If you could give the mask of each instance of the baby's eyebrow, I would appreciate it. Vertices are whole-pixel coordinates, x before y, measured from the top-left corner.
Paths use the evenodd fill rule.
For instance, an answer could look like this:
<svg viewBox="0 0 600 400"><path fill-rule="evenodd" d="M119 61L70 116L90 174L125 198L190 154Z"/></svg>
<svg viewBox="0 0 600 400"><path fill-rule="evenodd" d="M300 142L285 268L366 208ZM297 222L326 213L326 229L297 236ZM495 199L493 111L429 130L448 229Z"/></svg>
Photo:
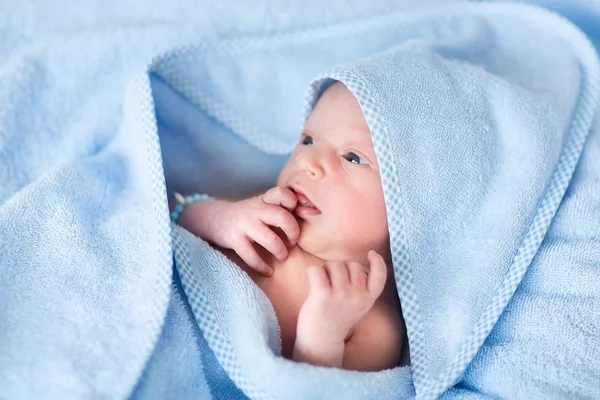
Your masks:
<svg viewBox="0 0 600 400"><path fill-rule="evenodd" d="M350 141L346 144L354 146L358 145L367 146L373 145L372 144L372 142L370 138L369 139L357 140Z"/></svg>
<svg viewBox="0 0 600 400"><path fill-rule="evenodd" d="M371 139L370 138L364 140L347 142L346 145L349 147L355 147L363 151L369 152L370 154L374 154L374 151Z"/></svg>
<svg viewBox="0 0 600 400"><path fill-rule="evenodd" d="M300 134L299 136L301 141L303 137L307 136L312 138L315 140L319 139L318 138L317 135L313 132L309 130L303 129Z"/></svg>

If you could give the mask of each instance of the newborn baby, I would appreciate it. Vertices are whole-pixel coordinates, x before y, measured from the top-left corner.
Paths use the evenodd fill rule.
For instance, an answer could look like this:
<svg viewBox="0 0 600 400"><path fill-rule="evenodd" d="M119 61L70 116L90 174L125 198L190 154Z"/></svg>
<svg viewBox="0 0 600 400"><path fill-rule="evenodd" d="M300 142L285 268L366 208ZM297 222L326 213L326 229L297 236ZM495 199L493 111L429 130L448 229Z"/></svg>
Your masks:
<svg viewBox="0 0 600 400"><path fill-rule="evenodd" d="M185 208L178 223L191 232L215 246L246 272L271 301L280 325L283 356L300 362L363 371L375 371L394 367L399 364L405 337L405 329L395 285L391 261L386 211L378 166L369 129L357 100L342 83L336 82L323 93L307 121L299 141L278 178L277 186L256 197L236 201L220 199L195 203Z"/></svg>

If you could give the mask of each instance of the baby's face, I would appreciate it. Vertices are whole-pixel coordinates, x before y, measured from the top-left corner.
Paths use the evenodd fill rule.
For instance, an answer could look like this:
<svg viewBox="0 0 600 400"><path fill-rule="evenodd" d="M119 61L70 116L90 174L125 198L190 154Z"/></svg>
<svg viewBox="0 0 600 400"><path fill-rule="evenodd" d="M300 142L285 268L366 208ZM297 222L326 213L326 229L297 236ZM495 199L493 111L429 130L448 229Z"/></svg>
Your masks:
<svg viewBox="0 0 600 400"><path fill-rule="evenodd" d="M369 129L357 100L345 86L338 82L329 87L320 98L306 123L300 139L278 179L278 185L288 187L297 192L299 205L294 213L299 220L301 232L298 244L304 250L326 260L351 260L365 262L368 250L375 250L385 257L389 247L386 211L378 166Z"/></svg>

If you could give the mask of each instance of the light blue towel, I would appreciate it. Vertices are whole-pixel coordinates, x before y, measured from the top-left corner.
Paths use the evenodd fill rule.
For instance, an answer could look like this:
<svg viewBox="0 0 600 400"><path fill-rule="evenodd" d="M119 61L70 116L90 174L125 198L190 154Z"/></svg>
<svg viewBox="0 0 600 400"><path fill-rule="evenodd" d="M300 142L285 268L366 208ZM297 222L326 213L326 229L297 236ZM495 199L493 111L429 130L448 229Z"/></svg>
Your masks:
<svg viewBox="0 0 600 400"><path fill-rule="evenodd" d="M598 314L600 245L600 124L591 125L598 114L599 76L597 54L578 30L560 18L534 8L505 4L481 4L409 11L364 21L282 34L216 41L167 52L129 82L123 108L113 99L127 77L150 55L208 32L197 27L145 35L136 26L133 43L117 38L103 47L122 51L107 61L94 45L93 36L83 38L98 61L97 69L58 62L82 43L61 38L51 52L46 42L26 47L2 71L13 78L0 92L7 111L1 117L2 190L0 194L0 343L5 351L0 352L0 397L17 398L332 398L390 398L485 395L508 397L591 397L600 391L598 370L600 319ZM315 74L341 63L324 76L344 81L359 99L371 128L382 171L392 238L396 278L410 339L411 366L370 374L313 367L280 359L276 320L268 301L243 273L197 238L179 228L169 231L164 176L169 190L203 190L216 195L237 195L272 183L299 131L303 91ZM331 81L318 79L313 87L315 97ZM176 269L172 283L170 250L174 249ZM570 179L583 148L583 158Z"/></svg>
<svg viewBox="0 0 600 400"><path fill-rule="evenodd" d="M572 232L586 232L585 241L572 244L588 257L566 278L573 252L567 248L547 252L554 230L541 245L566 191L598 109L599 70L597 56L587 39L571 25L554 15L524 6L491 4L390 17L358 35L377 31L379 40L395 39L383 52L326 73L326 77L343 81L355 93L369 122L382 172L390 225L397 284L409 334L411 366L377 373L363 374L299 365L279 358L274 315L265 298L245 275L218 253L178 227L174 232L176 263L187 298L207 344L224 370L205 369L205 377L215 396L235 397L234 384L250 398L331 398L335 392L340 398L432 398L483 394L517 398L534 397L592 396L599 390L598 359L600 348L594 340L600 329L597 307L598 259L597 198L576 194L572 214L564 223ZM165 103L156 107L168 176L173 188L188 190L194 187L217 195L239 194L273 181L284 158L269 154L289 150L298 133L286 125L270 133L264 123L290 123L279 105L289 87L277 84L263 95L243 70L252 67L252 78L273 75L265 66L272 56L252 53L232 63L191 51L158 65L154 88ZM249 98L275 98L263 112L264 104L234 108L241 116L224 107L206 107L219 102L207 99L210 92L224 104L236 103L240 85ZM596 188L600 171L595 155L583 175ZM218 83L201 78L216 70L234 77ZM185 175L175 170L187 146L190 168ZM291 66L303 63L300 45L287 60ZM332 81L327 79L315 82L313 100ZM534 310L538 303L547 303L550 296L557 308ZM227 135L228 129L245 138L250 146ZM507 322L499 315L514 308L512 321ZM178 89L184 99L168 94L170 86ZM201 107L201 112L189 108L184 98ZM311 51L319 56L320 47L310 43ZM385 21L394 21L397 32L388 28ZM588 151L597 152L595 139ZM536 289L527 295L529 281ZM342 48L322 41L321 46ZM588 221L578 213L590 213ZM195 163L191 154L201 154Z"/></svg>

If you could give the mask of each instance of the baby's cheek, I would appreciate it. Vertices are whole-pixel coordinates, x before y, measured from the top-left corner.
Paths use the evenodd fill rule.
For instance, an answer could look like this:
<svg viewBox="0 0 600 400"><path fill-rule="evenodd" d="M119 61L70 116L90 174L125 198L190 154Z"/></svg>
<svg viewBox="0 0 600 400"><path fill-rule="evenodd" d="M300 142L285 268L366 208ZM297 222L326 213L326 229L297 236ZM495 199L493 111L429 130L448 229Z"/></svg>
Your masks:
<svg viewBox="0 0 600 400"><path fill-rule="evenodd" d="M277 180L277 186L283 186L287 185L287 181L288 171L287 164L282 171L280 173Z"/></svg>
<svg viewBox="0 0 600 400"><path fill-rule="evenodd" d="M376 224L372 214L367 207L366 209L358 209L349 211L347 216L343 220L344 222L340 228L343 233L344 231L348 240L354 243L359 244L369 241L376 233Z"/></svg>
<svg viewBox="0 0 600 400"><path fill-rule="evenodd" d="M353 212L353 217L348 219L347 225L343 228L352 236L349 238L356 246L370 250L371 249L379 248L379 245L387 240L388 233L387 226L387 218L384 211L383 215L373 207L367 207Z"/></svg>

